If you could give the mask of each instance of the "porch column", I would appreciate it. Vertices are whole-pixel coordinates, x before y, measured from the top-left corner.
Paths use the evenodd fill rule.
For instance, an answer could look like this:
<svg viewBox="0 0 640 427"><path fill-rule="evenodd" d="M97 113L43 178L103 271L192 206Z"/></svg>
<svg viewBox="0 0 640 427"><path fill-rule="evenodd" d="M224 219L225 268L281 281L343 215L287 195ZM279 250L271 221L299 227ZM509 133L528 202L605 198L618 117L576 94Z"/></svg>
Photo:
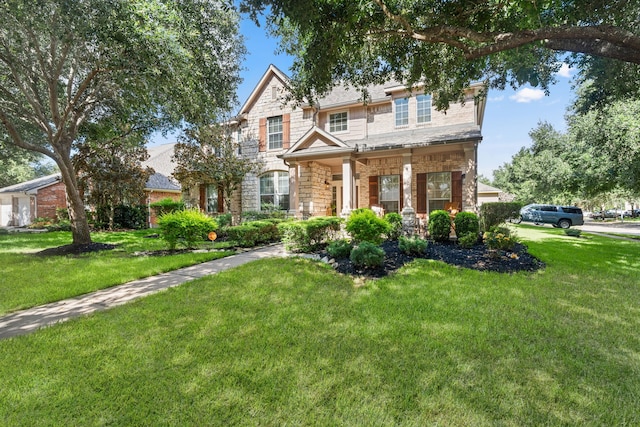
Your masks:
<svg viewBox="0 0 640 427"><path fill-rule="evenodd" d="M300 168L298 163L292 161L289 165L289 215L293 217L298 217L299 207L299 178L300 174L299 172Z"/></svg>
<svg viewBox="0 0 640 427"><path fill-rule="evenodd" d="M465 167L463 173L463 180L462 184L463 196L463 203L462 210L464 211L477 212L477 149L478 143L476 142L469 146L466 146L464 150L465 156Z"/></svg>
<svg viewBox="0 0 640 427"><path fill-rule="evenodd" d="M344 157L342 166L343 184L343 195L341 217L348 217L355 205L354 201L355 193L355 162L349 157Z"/></svg>
<svg viewBox="0 0 640 427"><path fill-rule="evenodd" d="M403 172L402 176L403 188L403 208L401 214L402 214L403 232L406 235L411 236L415 233L416 217L414 208L412 206L412 153L405 153L403 156Z"/></svg>

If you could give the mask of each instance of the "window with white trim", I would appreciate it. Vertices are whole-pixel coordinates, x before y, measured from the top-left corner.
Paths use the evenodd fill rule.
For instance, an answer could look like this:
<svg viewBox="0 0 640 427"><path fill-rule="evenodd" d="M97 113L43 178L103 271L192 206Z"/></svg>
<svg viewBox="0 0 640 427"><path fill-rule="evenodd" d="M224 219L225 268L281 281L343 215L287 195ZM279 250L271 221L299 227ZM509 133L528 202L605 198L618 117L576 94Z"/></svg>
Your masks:
<svg viewBox="0 0 640 427"><path fill-rule="evenodd" d="M343 132L348 130L348 114L345 110L344 112L334 113L329 115L329 124L330 132L334 133L337 132Z"/></svg>
<svg viewBox="0 0 640 427"><path fill-rule="evenodd" d="M400 175L384 175L379 177L379 202L385 212L399 212L400 204Z"/></svg>
<svg viewBox="0 0 640 427"><path fill-rule="evenodd" d="M283 123L282 116L275 116L267 118L267 131L268 149L281 149L283 145Z"/></svg>
<svg viewBox="0 0 640 427"><path fill-rule="evenodd" d="M395 108L395 126L400 127L407 126L409 122L408 98L400 98L394 100Z"/></svg>
<svg viewBox="0 0 640 427"><path fill-rule="evenodd" d="M428 211L429 213L435 210L445 210L445 204L450 202L452 193L451 188L451 172L439 172L435 173L427 173L427 197Z"/></svg>
<svg viewBox="0 0 640 427"><path fill-rule="evenodd" d="M425 95L419 95L416 97L417 103L417 123L427 123L431 122L431 110L432 102L431 95Z"/></svg>
<svg viewBox="0 0 640 427"><path fill-rule="evenodd" d="M281 210L289 210L289 176L288 172L282 171L274 171L272 172L268 172L260 176L260 200L261 210L265 209L265 205L269 205Z"/></svg>
<svg viewBox="0 0 640 427"><path fill-rule="evenodd" d="M218 187L217 185L210 184L206 186L206 213L215 213L219 212L219 208Z"/></svg>

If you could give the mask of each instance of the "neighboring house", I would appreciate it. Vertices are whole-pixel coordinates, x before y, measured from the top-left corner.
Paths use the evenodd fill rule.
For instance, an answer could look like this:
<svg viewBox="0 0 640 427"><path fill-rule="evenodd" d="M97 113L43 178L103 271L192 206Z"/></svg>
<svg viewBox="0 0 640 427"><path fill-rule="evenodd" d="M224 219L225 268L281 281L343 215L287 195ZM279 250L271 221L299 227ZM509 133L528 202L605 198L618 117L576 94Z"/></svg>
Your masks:
<svg viewBox="0 0 640 427"><path fill-rule="evenodd" d="M29 225L36 217L41 217L56 218L56 209L67 207L66 200L65 187L61 180L61 175L58 173L6 187L0 189L0 226L12 226L19 227Z"/></svg>
<svg viewBox="0 0 640 427"><path fill-rule="evenodd" d="M284 102L287 93L288 77L272 64L243 105L235 122L243 155L263 159L265 166L262 174L245 178L240 196L242 211L258 211L268 203L301 218L325 215L347 215L357 207L374 207L385 212L399 212L408 227L413 227L417 218L426 219L429 212L438 209L476 210L477 201L477 148L482 138L481 130L486 101L474 98L483 86L474 84L468 91L464 104L453 104L446 113L436 111L432 106L432 97L419 91L408 92L404 86L393 83L368 88L367 102L362 102L363 94L357 90L338 87L314 105L292 106ZM211 198L217 197L217 192L210 191Z"/></svg>
<svg viewBox="0 0 640 427"><path fill-rule="evenodd" d="M491 202L506 202L514 200L514 196L499 189L480 182L478 184L478 206L480 206L484 203Z"/></svg>
<svg viewBox="0 0 640 427"><path fill-rule="evenodd" d="M0 226L27 226L36 218L56 218L56 208L67 208L65 187L61 180L61 175L58 173L0 189ZM142 164L153 168L155 172L148 180L145 186L145 199L140 202L147 205L165 198L181 199L181 186L170 178L174 166L172 160L174 144L165 144L148 148L150 157ZM148 208L148 218L150 227L156 224L154 209Z"/></svg>
<svg viewBox="0 0 640 427"><path fill-rule="evenodd" d="M146 198L145 203L148 207L148 223L150 228L156 226L157 222L156 214L149 204L168 198L178 201L182 199L182 190L180 185L171 176L175 167L172 159L174 151L175 143L169 143L146 148L150 157L143 163L143 166L153 168L155 173L150 176L145 186L145 190Z"/></svg>

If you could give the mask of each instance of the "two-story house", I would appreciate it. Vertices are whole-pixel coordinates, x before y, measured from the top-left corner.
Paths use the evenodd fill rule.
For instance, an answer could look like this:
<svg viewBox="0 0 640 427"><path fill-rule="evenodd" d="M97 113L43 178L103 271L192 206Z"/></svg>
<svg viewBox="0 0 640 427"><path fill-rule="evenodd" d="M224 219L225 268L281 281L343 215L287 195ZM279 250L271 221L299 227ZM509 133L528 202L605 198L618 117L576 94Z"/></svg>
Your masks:
<svg viewBox="0 0 640 427"><path fill-rule="evenodd" d="M475 210L477 203L477 148L482 138L481 131L485 102L474 97L481 90L481 85L470 87L465 104L453 104L446 113L433 109L431 95L416 91L408 92L405 86L393 83L368 88L366 96L352 88L338 87L312 105L292 106L284 101L287 95L288 77L272 64L267 70L242 107L236 120L237 134L244 154L258 157L265 163L264 172L256 176L247 176L242 187L241 200L236 205L244 211L258 211L267 204L275 205L300 218L323 215L348 215L353 208L375 207L387 212L401 213L407 226L412 227L417 218L426 219L429 212L439 209ZM207 198L218 198L217 191L207 191Z"/></svg>

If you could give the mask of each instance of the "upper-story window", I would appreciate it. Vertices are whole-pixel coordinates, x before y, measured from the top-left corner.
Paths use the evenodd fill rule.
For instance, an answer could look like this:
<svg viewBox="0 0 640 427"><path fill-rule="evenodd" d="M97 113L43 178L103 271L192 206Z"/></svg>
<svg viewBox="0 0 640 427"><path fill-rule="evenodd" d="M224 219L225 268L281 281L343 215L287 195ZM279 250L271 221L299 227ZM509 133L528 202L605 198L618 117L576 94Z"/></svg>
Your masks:
<svg viewBox="0 0 640 427"><path fill-rule="evenodd" d="M432 104L431 95L425 95L419 95L416 97L417 101L417 123L427 123L431 122L431 108Z"/></svg>
<svg viewBox="0 0 640 427"><path fill-rule="evenodd" d="M345 110L339 113L329 114L329 132L345 132L350 129L348 125L349 121L349 116Z"/></svg>
<svg viewBox="0 0 640 427"><path fill-rule="evenodd" d="M395 126L398 127L407 126L409 122L408 98L401 98L394 101L395 105Z"/></svg>
<svg viewBox="0 0 640 427"><path fill-rule="evenodd" d="M330 132L334 133L335 132L342 132L348 130L348 114L345 110L345 112L334 113L329 115L329 122Z"/></svg>
<svg viewBox="0 0 640 427"><path fill-rule="evenodd" d="M267 119L268 122L267 127L268 149L281 149L283 146L283 125L282 116L274 116Z"/></svg>

